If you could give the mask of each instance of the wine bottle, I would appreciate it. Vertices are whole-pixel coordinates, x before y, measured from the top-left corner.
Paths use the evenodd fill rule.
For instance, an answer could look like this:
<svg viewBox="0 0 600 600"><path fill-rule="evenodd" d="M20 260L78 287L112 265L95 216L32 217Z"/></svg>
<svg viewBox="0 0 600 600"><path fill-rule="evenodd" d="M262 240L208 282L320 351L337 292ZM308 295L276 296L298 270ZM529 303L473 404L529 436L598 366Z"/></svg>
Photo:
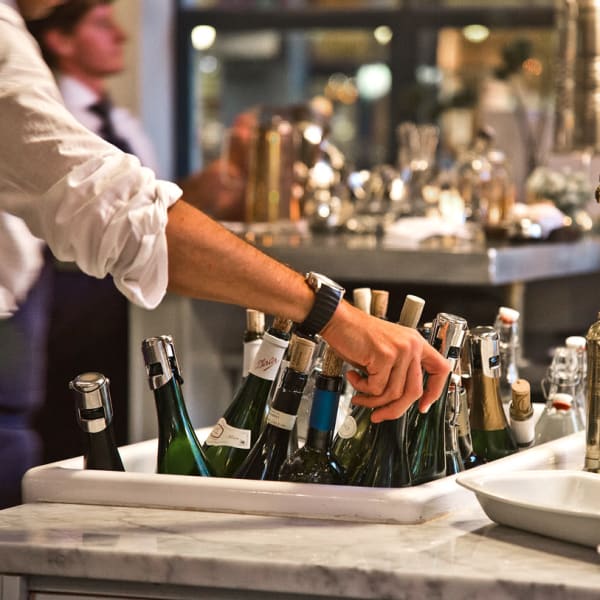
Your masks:
<svg viewBox="0 0 600 600"><path fill-rule="evenodd" d="M85 372L74 378L69 384L75 398L77 422L85 435L86 441L86 448L84 454L84 469L90 469L124 471L124 467L115 440L112 422L113 416L108 377L96 372Z"/></svg>
<svg viewBox="0 0 600 600"><path fill-rule="evenodd" d="M284 373L281 385L274 399L268 414L266 426L242 463L235 473L234 477L250 479L267 480L277 480L281 466L288 456L290 436L296 419L297 412L308 377L315 345L313 341L293 335L289 348L289 364Z"/></svg>
<svg viewBox="0 0 600 600"><path fill-rule="evenodd" d="M589 472L600 473L600 312L597 321L591 325L586 334L587 352L587 367L588 383L587 387L586 440L586 447L584 465L584 470Z"/></svg>
<svg viewBox="0 0 600 600"><path fill-rule="evenodd" d="M373 426L375 431L370 449L366 449L363 461L353 474L349 482L355 485L374 487L405 487L411 485L410 470L406 445L406 414L397 419L384 421ZM424 300L414 295L407 295L400 313L398 323L407 327L416 328L423 310ZM384 319L387 311L387 296L382 306L379 310L373 303L372 314L378 314Z"/></svg>
<svg viewBox="0 0 600 600"><path fill-rule="evenodd" d="M465 470L460 448L459 439L459 414L461 407L461 401L460 397L461 389L461 377L456 373L452 373L447 395L447 403L445 421L445 451L446 473L447 476L461 472Z"/></svg>
<svg viewBox="0 0 600 600"><path fill-rule="evenodd" d="M142 351L150 388L154 394L158 423L157 473L167 474L211 476L207 461L189 418L181 388L183 380L176 354L172 337L168 335L145 338L142 343Z"/></svg>
<svg viewBox="0 0 600 600"><path fill-rule="evenodd" d="M303 447L295 451L283 464L279 473L279 479L288 481L327 484L344 484L344 473L332 450L332 440L342 382L342 375L343 360L329 347L325 347L321 371L316 379L314 396L310 416L309 428L306 441Z"/></svg>
<svg viewBox="0 0 600 600"><path fill-rule="evenodd" d="M243 364L242 379L246 377L255 357L257 352L260 347L265 330L265 316L263 312L252 309L246 309L246 326L243 338Z"/></svg>
<svg viewBox="0 0 600 600"><path fill-rule="evenodd" d="M525 449L531 446L534 442L535 433L534 412L531 403L530 385L528 381L520 378L514 381L512 385L512 397L509 412L510 426L516 441L519 449Z"/></svg>
<svg viewBox="0 0 600 600"><path fill-rule="evenodd" d="M485 463L517 452L518 448L507 421L500 394L499 380L500 374L500 360L498 342L498 332L491 326L479 326L472 329L469 334L471 370L472 402L470 413L470 424L474 450L479 459Z"/></svg>
<svg viewBox="0 0 600 600"><path fill-rule="evenodd" d="M278 371L282 359L289 344L291 321L287 319L275 318L272 325L264 335L261 345L247 376L236 392L230 405L214 427L205 442L203 449L207 457L209 466L214 475L227 477L231 477L239 467L256 441L259 435L269 391Z"/></svg>
<svg viewBox="0 0 600 600"><path fill-rule="evenodd" d="M430 343L435 348L450 362L451 370L441 395L434 403L426 413L421 413L415 408L410 411L407 418L407 442L411 471L411 480L413 485L418 485L425 482L444 477L446 473L445 438L445 425L446 399L451 376L458 363L467 330L467 323L464 318L446 313L439 313L433 322Z"/></svg>
<svg viewBox="0 0 600 600"><path fill-rule="evenodd" d="M505 306L501 306L498 311L494 326L498 333L499 339L500 367L500 391L503 404L510 404L512 397L512 384L519 378L518 369L518 359L520 351L519 330L519 321L520 313L516 310Z"/></svg>

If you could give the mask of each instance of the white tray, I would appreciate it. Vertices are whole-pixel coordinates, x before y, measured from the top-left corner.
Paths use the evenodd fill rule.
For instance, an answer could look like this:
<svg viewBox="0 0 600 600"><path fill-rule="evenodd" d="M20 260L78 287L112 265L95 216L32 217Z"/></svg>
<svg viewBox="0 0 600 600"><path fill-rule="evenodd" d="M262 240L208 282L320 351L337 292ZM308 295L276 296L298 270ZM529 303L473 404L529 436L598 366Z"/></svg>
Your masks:
<svg viewBox="0 0 600 600"><path fill-rule="evenodd" d="M408 488L388 489L215 478L155 474L157 439L119 448L126 472L84 470L82 456L33 468L27 472L23 480L24 502L53 502L128 506L289 516L389 523L420 523L445 514L476 499L468 490L458 485L454 476ZM516 471L538 469L579 468L583 463L585 443L583 431L570 436L530 449L473 469L469 473L512 473ZM202 441L210 429L201 429L196 432Z"/></svg>
<svg viewBox="0 0 600 600"><path fill-rule="evenodd" d="M526 471L511 473L463 473L457 477L457 483L474 492L482 507L490 519L498 523L555 538L594 547L600 543L600 475L579 470L547 470L545 471Z"/></svg>

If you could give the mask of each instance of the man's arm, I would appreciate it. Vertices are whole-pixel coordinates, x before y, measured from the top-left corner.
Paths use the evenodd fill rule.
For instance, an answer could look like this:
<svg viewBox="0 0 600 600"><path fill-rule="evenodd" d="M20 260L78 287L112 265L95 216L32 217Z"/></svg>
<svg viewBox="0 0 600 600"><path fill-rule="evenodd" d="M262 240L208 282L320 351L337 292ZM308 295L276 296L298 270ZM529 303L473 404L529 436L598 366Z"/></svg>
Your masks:
<svg viewBox="0 0 600 600"><path fill-rule="evenodd" d="M169 289L183 295L236 304L287 317L301 323L309 312L314 301L314 294L305 282L303 276L251 246L181 199L171 207L166 231L169 261ZM349 373L350 381L361 394L354 401L377 408L372 418L377 421L398 416L420 397L420 409L425 410L441 393L448 373L448 363L416 331L366 315L346 302L341 302L331 320L322 332L324 339L350 363L360 367L369 375L362 380L357 373ZM422 366L429 374L427 389L422 391Z"/></svg>

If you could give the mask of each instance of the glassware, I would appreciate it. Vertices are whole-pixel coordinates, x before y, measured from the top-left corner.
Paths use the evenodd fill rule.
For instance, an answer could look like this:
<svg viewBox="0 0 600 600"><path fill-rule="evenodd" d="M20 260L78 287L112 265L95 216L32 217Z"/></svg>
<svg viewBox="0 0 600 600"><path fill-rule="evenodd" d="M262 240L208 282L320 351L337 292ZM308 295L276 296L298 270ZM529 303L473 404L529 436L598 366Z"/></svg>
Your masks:
<svg viewBox="0 0 600 600"><path fill-rule="evenodd" d="M76 377L68 384L75 398L77 422L84 433L86 438L86 448L84 452L84 468L105 470L124 471L124 467L115 441L112 423L113 415L108 377L96 372L85 372Z"/></svg>
<svg viewBox="0 0 600 600"><path fill-rule="evenodd" d="M518 369L518 359L520 351L519 320L520 315L518 311L509 307L501 306L498 311L494 326L498 333L499 341L500 363L500 390L502 402L506 404L510 403L512 396L512 384L519 378Z"/></svg>
<svg viewBox="0 0 600 600"><path fill-rule="evenodd" d="M566 393L555 393L551 397L535 427L535 446L573 433L580 430L576 415L572 403L573 399L571 395Z"/></svg>
<svg viewBox="0 0 600 600"><path fill-rule="evenodd" d="M150 388L154 395L157 413L158 431L157 473L170 474L210 476L211 472L207 464L206 457L196 436L187 412L181 388L183 380L176 356L172 336L149 337L142 341L142 351Z"/></svg>

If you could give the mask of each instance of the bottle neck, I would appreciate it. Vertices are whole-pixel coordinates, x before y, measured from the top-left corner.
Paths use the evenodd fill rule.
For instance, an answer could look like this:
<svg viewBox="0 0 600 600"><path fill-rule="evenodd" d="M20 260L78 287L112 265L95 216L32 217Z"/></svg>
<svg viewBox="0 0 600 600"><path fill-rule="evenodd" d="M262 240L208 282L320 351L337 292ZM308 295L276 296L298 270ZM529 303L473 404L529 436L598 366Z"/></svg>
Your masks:
<svg viewBox="0 0 600 600"><path fill-rule="evenodd" d="M274 380L286 350L289 344L289 339L283 339L269 332L265 334L248 373L262 379L270 381Z"/></svg>
<svg viewBox="0 0 600 600"><path fill-rule="evenodd" d="M315 383L315 389L309 422L309 428L305 445L310 448L321 451L327 451L331 446L337 415L341 383L341 377L328 377L323 375L319 375Z"/></svg>
<svg viewBox="0 0 600 600"><path fill-rule="evenodd" d="M89 432L86 434L87 444L87 450L84 455L84 468L89 469L96 469L125 471L116 445L112 423L108 423L104 429L94 433Z"/></svg>
<svg viewBox="0 0 600 600"><path fill-rule="evenodd" d="M267 426L270 426L291 431L294 426L299 406L302 398L302 394L308 378L307 373L301 373L287 367L282 380L282 384L274 398L272 405L267 416Z"/></svg>
<svg viewBox="0 0 600 600"><path fill-rule="evenodd" d="M485 375L481 369L474 368L472 372L472 404L470 414L471 429L490 431L505 429L508 425L503 407L500 393L499 378L493 376Z"/></svg>
<svg viewBox="0 0 600 600"><path fill-rule="evenodd" d="M158 418L159 429L161 432L168 431L181 431L191 426L185 405L180 384L174 376L167 383L154 391L155 400Z"/></svg>

